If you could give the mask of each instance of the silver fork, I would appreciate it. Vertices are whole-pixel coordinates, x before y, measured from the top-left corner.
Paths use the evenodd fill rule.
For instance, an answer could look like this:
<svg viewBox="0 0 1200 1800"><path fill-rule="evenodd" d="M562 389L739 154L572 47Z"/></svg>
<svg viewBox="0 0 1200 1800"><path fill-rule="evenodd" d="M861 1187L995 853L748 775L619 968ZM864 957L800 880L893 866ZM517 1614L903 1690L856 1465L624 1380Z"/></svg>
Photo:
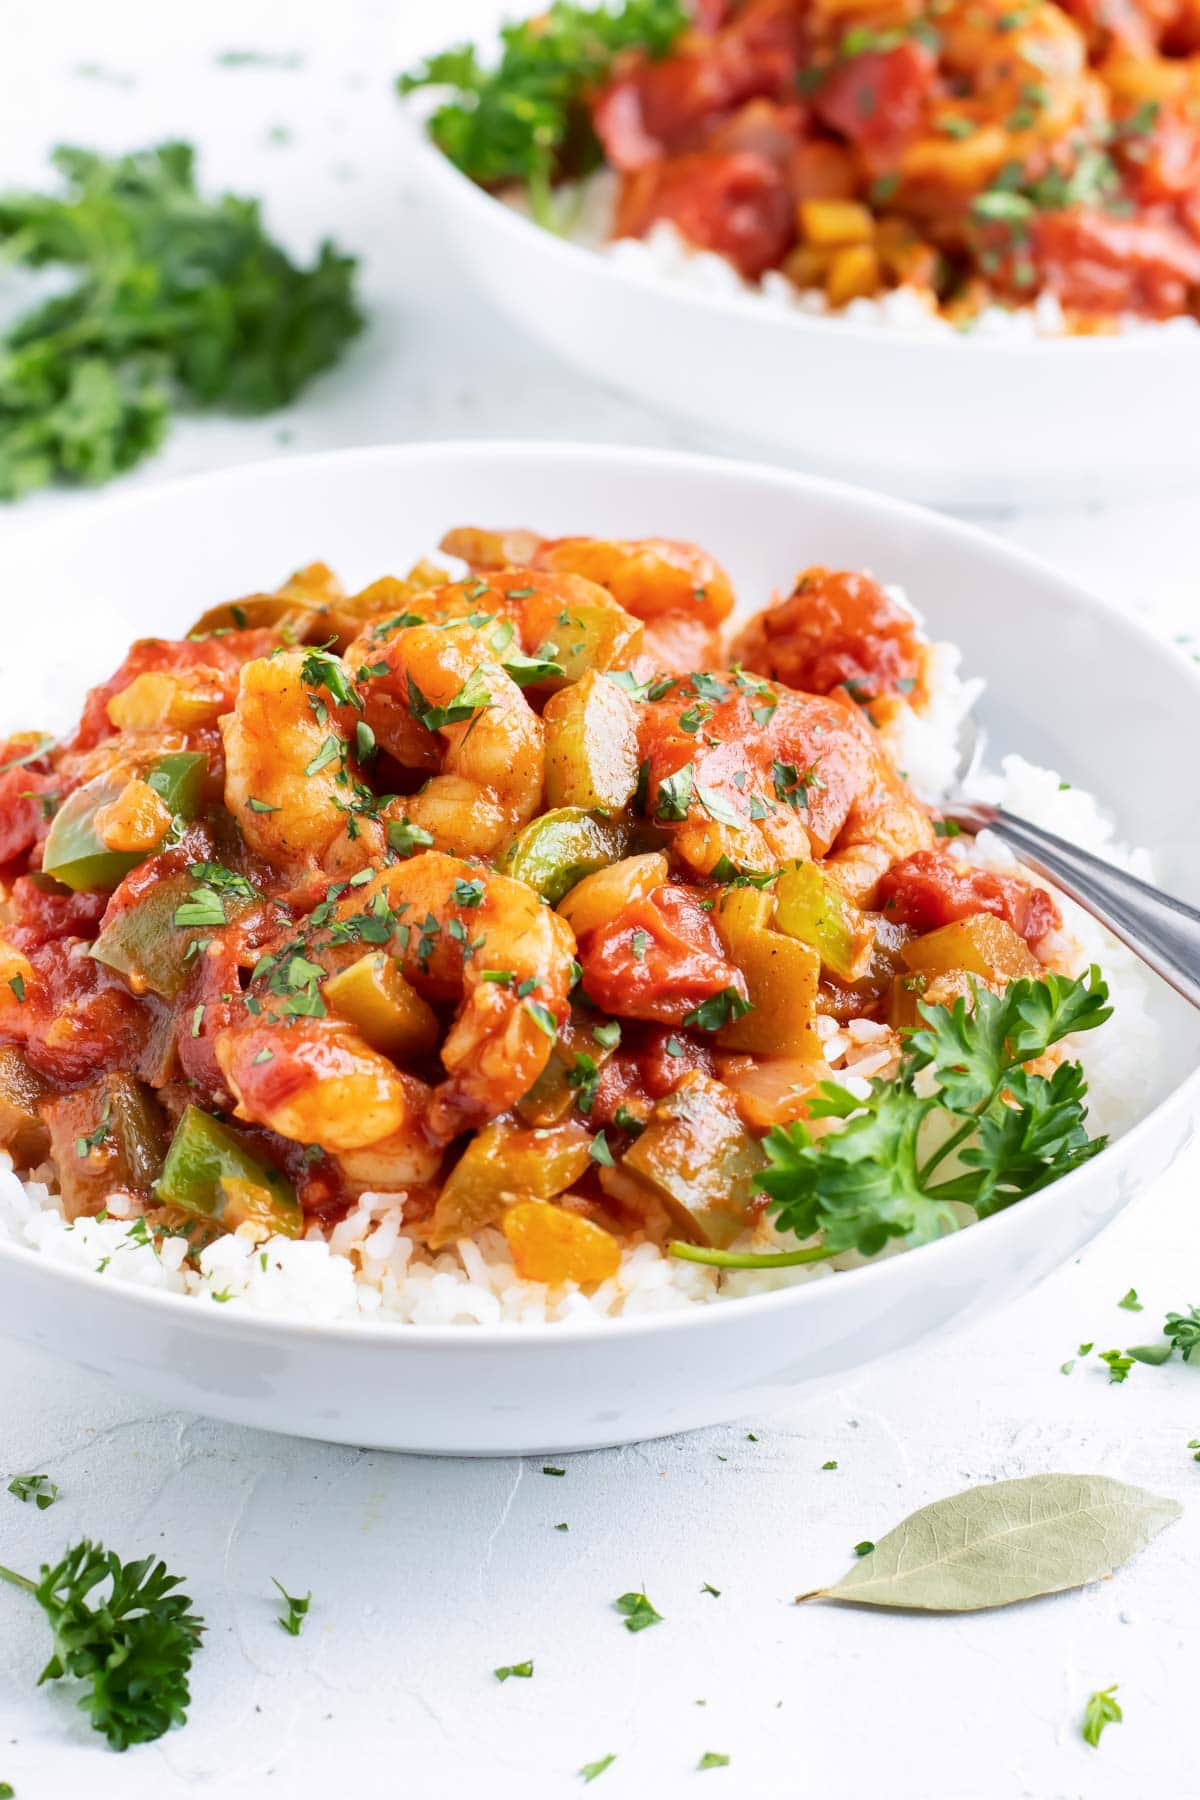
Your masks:
<svg viewBox="0 0 1200 1800"><path fill-rule="evenodd" d="M968 720L960 744L960 791L950 796L943 807L945 817L966 831L992 830L1027 866L1048 879L1095 917L1190 1003L1200 1009L1200 911L1059 837L990 803L971 800L962 791L982 760L982 735Z"/></svg>

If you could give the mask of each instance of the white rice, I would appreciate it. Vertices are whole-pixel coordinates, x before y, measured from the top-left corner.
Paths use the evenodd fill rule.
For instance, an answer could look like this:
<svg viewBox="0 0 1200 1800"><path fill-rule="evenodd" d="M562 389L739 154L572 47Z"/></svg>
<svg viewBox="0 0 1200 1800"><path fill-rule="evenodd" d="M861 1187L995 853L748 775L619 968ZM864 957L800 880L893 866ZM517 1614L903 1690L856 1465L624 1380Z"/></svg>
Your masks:
<svg viewBox="0 0 1200 1800"><path fill-rule="evenodd" d="M794 1268L723 1272L666 1255L650 1242L624 1248L618 1274L586 1295L573 1283L551 1288L518 1278L503 1233L491 1228L432 1257L404 1231L402 1193L365 1193L325 1240L315 1225L302 1242L276 1237L261 1245L242 1234L226 1235L205 1248L191 1267L182 1236L146 1244L140 1223L130 1224L128 1197L111 1195L105 1217L66 1222L47 1186L17 1178L10 1159L0 1152L0 1236L103 1279L150 1287L265 1316L307 1321L501 1325L560 1324L668 1311L827 1278L864 1260L855 1253ZM1042 952L1077 970L1099 962L1111 989L1115 1017L1105 1028L1068 1047L1088 1069L1091 1129L1119 1135L1149 1108L1160 1084L1153 1003L1159 985L1139 961L1078 907L1059 896L1065 926ZM959 651L949 644L931 646L931 701L922 716L905 706L889 730L889 747L921 798L932 804L945 795L956 774L958 729L984 684L958 675ZM974 791L1138 874L1151 875L1149 854L1122 847L1094 798L1017 756L1007 756L1000 771L981 775ZM897 1041L888 1027L873 1022L818 1019L826 1060L846 1086L865 1095L870 1077L891 1072ZM1001 872L1018 866L1009 849L987 831L973 842L954 840L951 850ZM759 1250L795 1248L797 1240L762 1223L734 1247ZM880 1255L900 1254L904 1246L894 1239ZM962 1207L959 1221L968 1226L975 1215Z"/></svg>
<svg viewBox="0 0 1200 1800"><path fill-rule="evenodd" d="M768 270L758 282L746 281L725 257L693 247L669 221L658 221L643 238L611 238L620 179L611 170L601 170L582 183L565 185L556 196L560 216L566 223L565 235L576 245L598 252L635 277L658 279L715 296L755 301L781 311L939 338L958 335L1023 342L1071 335L1061 305L1049 292L1024 306L987 305L964 328L942 317L926 293L904 285L875 296L858 298L841 307L832 307L821 289L800 289L780 271ZM1161 321L1126 314L1113 322L1120 333L1147 331L1193 333L1200 321L1184 315ZM511 189L502 196L508 206L530 217L525 189Z"/></svg>

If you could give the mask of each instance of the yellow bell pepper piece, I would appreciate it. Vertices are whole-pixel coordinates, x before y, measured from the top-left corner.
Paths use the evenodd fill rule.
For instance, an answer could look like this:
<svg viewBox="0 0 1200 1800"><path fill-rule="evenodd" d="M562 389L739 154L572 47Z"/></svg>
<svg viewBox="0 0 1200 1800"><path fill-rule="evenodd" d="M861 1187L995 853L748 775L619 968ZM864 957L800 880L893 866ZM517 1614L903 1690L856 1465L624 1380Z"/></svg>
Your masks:
<svg viewBox="0 0 1200 1800"><path fill-rule="evenodd" d="M805 862L783 872L775 885L775 922L779 930L813 947L819 954L822 964L842 981L853 982L865 974L870 964L875 935L868 919L846 899L833 881L813 862Z"/></svg>
<svg viewBox="0 0 1200 1800"><path fill-rule="evenodd" d="M772 892L749 887L729 887L717 902L713 917L728 954L745 978L752 1011L720 1029L716 1040L720 1048L762 1055L817 1058L819 1051L814 1024L821 961L816 950L771 926L776 901Z"/></svg>
<svg viewBox="0 0 1200 1800"><path fill-rule="evenodd" d="M397 1060L421 1054L432 1048L440 1034L436 1014L406 980L394 959L381 950L364 956L322 983L322 994L329 1008L354 1025L371 1047Z"/></svg>
<svg viewBox="0 0 1200 1800"><path fill-rule="evenodd" d="M528 1129L505 1117L493 1121L473 1137L441 1189L431 1221L428 1242L436 1250L499 1220L509 1195L547 1201L570 1187L590 1164L591 1135L578 1119L566 1119L548 1127Z"/></svg>
<svg viewBox="0 0 1200 1800"><path fill-rule="evenodd" d="M869 208L859 202L832 199L800 201L796 212L802 237L811 246L839 246L857 244L870 244L874 234L875 220Z"/></svg>
<svg viewBox="0 0 1200 1800"><path fill-rule="evenodd" d="M523 1201L506 1209L501 1223L517 1273L522 1279L556 1284L571 1281L588 1287L616 1275L620 1264L620 1250L616 1240L606 1230L581 1215L541 1201Z"/></svg>

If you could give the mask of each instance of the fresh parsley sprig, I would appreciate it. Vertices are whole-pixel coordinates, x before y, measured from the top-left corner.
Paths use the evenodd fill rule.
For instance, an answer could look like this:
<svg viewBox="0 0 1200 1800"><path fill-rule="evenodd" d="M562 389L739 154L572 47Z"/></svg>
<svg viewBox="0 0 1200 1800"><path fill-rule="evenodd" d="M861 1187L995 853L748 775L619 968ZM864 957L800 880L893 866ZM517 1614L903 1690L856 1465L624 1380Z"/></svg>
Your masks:
<svg viewBox="0 0 1200 1800"><path fill-rule="evenodd" d="M129 1563L85 1538L70 1548L57 1565L42 1565L37 1582L0 1565L0 1578L32 1595L45 1612L53 1634L53 1652L38 1683L70 1676L87 1684L78 1704L115 1751L159 1738L173 1725L184 1724L189 1700L188 1671L205 1625L191 1610L191 1599L178 1591L180 1578L168 1574L164 1564L149 1557Z"/></svg>
<svg viewBox="0 0 1200 1800"><path fill-rule="evenodd" d="M910 1033L894 1079L875 1078L865 1099L834 1082L825 1082L809 1109L813 1117L841 1119L842 1127L815 1140L802 1123L773 1127L763 1142L769 1165L757 1178L778 1227L805 1239L820 1232L826 1252L853 1250L872 1256L894 1235L914 1244L928 1241L956 1224L950 1203L966 1202L983 1218L1044 1187L1098 1153L1108 1140L1087 1137L1086 1084L1080 1064L1066 1061L1046 1077L1023 1067L1068 1035L1100 1026L1110 1015L1107 987L1095 966L1082 981L1054 975L1014 982L1002 996L979 988L971 1010L961 998L951 1007L920 1005L924 1027Z"/></svg>
<svg viewBox="0 0 1200 1800"><path fill-rule="evenodd" d="M476 47L463 43L436 55L397 81L402 96L423 87L446 87L456 90L432 115L428 130L443 153L470 178L488 188L516 182L527 186L535 215L542 224L553 225L550 197L551 182L560 175L587 173L600 162L600 149L588 117L586 98L607 79L615 58L624 50L640 48L656 59L666 54L689 21L682 0L625 0L621 6L582 6L571 0L556 0L536 18L509 24L500 29L501 55L493 68L482 65Z"/></svg>
<svg viewBox="0 0 1200 1800"><path fill-rule="evenodd" d="M355 262L323 242L310 269L297 266L265 233L257 202L231 195L206 198L196 190L193 148L181 142L109 159L75 147L59 147L51 159L66 183L62 195L19 192L0 195L0 263L38 268L59 264L78 273L77 283L25 314L0 342L0 499L15 499L58 478L97 484L133 466L162 443L175 399L255 414L289 403L313 376L333 364L363 323L351 293Z"/></svg>

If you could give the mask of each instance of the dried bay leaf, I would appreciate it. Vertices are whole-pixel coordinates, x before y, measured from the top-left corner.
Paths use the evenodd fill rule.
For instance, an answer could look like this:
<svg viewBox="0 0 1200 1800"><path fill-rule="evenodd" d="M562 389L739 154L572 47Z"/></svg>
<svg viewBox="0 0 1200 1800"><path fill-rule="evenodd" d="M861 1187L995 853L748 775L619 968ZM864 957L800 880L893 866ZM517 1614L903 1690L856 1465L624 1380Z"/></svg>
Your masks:
<svg viewBox="0 0 1200 1800"><path fill-rule="evenodd" d="M797 1597L801 1600L821 1598L888 1607L954 1612L996 1607L1076 1587L1109 1575L1181 1513L1179 1503L1100 1475L1044 1474L978 1486L923 1507L886 1536L836 1584Z"/></svg>

